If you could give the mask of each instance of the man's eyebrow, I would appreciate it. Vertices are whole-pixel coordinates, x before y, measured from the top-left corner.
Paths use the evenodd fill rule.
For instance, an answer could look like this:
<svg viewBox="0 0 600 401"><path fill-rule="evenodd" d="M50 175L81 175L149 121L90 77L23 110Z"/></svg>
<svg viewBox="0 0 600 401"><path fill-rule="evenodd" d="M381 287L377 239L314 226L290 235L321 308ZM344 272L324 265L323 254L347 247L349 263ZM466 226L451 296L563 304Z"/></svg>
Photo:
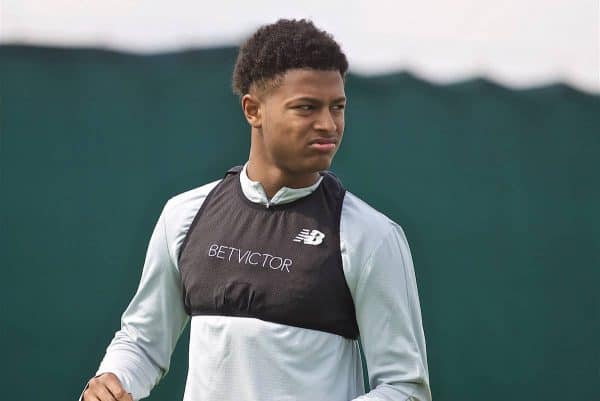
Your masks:
<svg viewBox="0 0 600 401"><path fill-rule="evenodd" d="M319 104L323 103L320 99L308 96L301 96L303 97L294 98L290 99L287 103L302 101ZM341 97L336 98L331 102L333 103L337 103L346 101L346 97L345 96L341 96Z"/></svg>

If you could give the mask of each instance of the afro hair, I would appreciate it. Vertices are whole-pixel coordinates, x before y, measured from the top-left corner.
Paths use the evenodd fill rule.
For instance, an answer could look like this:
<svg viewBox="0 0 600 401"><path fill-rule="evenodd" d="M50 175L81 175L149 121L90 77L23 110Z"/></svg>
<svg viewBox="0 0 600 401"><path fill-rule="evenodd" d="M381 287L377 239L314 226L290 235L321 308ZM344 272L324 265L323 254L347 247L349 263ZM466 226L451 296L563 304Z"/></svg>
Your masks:
<svg viewBox="0 0 600 401"><path fill-rule="evenodd" d="M270 83L272 87L278 85L278 80L288 69L305 68L320 70L338 70L344 79L348 67L348 63L345 55L338 44L329 33L318 29L311 21L303 19L299 20L280 19L275 23L262 26L240 47L233 74L232 83L233 91L240 97L250 92L252 87L265 88Z"/></svg>

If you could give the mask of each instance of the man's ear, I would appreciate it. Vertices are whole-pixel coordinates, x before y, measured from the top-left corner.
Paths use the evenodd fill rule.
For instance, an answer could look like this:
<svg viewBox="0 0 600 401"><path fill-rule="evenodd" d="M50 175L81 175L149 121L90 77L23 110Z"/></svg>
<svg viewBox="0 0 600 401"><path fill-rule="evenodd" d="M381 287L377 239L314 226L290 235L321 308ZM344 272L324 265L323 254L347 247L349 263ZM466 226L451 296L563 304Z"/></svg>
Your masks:
<svg viewBox="0 0 600 401"><path fill-rule="evenodd" d="M241 103L242 105L242 109L246 119L251 126L255 128L261 128L262 124L261 103L258 97L252 94L245 94L242 98Z"/></svg>

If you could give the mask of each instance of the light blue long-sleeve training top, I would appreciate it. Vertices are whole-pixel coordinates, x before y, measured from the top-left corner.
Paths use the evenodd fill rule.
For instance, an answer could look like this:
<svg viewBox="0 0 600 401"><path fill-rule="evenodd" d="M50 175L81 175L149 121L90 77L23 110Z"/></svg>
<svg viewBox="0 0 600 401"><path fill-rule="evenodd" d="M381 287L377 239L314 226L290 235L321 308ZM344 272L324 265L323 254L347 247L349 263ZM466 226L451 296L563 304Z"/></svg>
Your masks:
<svg viewBox="0 0 600 401"><path fill-rule="evenodd" d="M340 227L340 244L344 275L355 305L356 317L367 365L371 391L365 394L358 342L330 333L269 322L253 318L222 316L188 316L184 310L177 260L179 249L194 218L206 197L218 180L172 198L166 203L150 240L139 288L122 316L120 330L116 332L95 375L113 372L136 401L145 398L169 369L171 354L183 329L191 321L188 373L184 401L425 401L431 400L425 342L415 275L409 246L401 227L348 191L343 202ZM297 189L283 187L269 201L261 184L248 179L245 166L239 176L244 195L251 201L266 206L291 202L312 193L321 183L321 179L309 187Z"/></svg>

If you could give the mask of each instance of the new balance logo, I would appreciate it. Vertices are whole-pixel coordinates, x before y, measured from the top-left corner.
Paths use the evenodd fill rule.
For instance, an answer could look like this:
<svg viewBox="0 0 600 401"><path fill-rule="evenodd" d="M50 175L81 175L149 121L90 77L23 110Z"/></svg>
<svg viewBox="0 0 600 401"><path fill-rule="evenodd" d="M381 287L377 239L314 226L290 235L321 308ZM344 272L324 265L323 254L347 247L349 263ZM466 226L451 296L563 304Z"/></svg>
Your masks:
<svg viewBox="0 0 600 401"><path fill-rule="evenodd" d="M302 242L308 245L318 245L322 243L325 236L326 235L317 230L302 229L300 233L294 238L293 242Z"/></svg>

